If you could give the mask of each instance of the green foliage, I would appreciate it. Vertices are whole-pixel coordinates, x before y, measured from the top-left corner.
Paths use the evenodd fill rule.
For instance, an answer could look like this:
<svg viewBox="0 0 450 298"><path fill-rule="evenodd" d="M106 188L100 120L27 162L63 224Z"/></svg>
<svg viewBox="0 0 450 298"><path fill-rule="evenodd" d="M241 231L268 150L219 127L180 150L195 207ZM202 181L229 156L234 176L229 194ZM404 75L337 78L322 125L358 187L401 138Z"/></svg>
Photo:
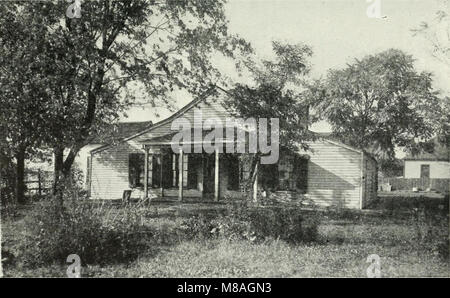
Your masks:
<svg viewBox="0 0 450 298"><path fill-rule="evenodd" d="M449 24L450 18L448 11L442 10L437 10L435 17L431 22L423 22L416 28L412 29L414 35L421 37L426 40L430 47L429 51L431 55L448 68L450 67L450 28ZM437 125L436 130L436 134L441 144L448 147L450 143L450 97L447 96L442 98L437 107L438 108L433 111L432 116ZM449 0L442 0L443 5L448 7L450 4Z"/></svg>
<svg viewBox="0 0 450 298"><path fill-rule="evenodd" d="M259 119L264 118L268 119L275 118L279 120L279 132L280 146L296 150L299 145L306 148L306 142L314 136L309 132L308 127L314 120L309 114L310 97L306 96L305 90L298 89L305 86L305 80L310 71L309 60L313 53L309 46L302 44L286 44L274 41L272 45L275 56L274 60L263 60L259 61L252 58L246 59L245 64L254 80L254 85L236 84L233 89L229 91L229 96L225 100L226 106L238 117Z"/></svg>
<svg viewBox="0 0 450 298"><path fill-rule="evenodd" d="M152 232L141 224L143 215L137 208L130 207L126 208L119 208L112 206L95 205L91 202L73 201L68 203L63 212L57 211L55 207L48 203L39 203L25 218L26 224L29 228L29 236L21 249L22 259L25 266L35 266L56 263L65 263L68 255L73 254L79 255L83 264L108 264L126 262L134 259L151 247Z"/></svg>
<svg viewBox="0 0 450 298"><path fill-rule="evenodd" d="M383 159L378 161L378 165L383 175L383 177L396 177L403 176L403 161L399 159L395 158L391 159L387 159L389 160Z"/></svg>
<svg viewBox="0 0 450 298"><path fill-rule="evenodd" d="M181 225L184 218L197 214L202 214L204 225L210 227L203 229L210 235L212 223L219 213L225 215L240 206L229 206L225 213L221 204L202 203L175 205L168 203L161 203L138 211L146 226L151 226L155 236L147 243L155 243L149 247L162 248L161 253L147 255L148 248L140 252L138 260L134 262L94 265L87 265L82 262L82 277L240 277L310 277L315 276L366 277L367 256L376 252L382 259L382 277L439 276L448 276L448 261L440 257L440 251L448 253L448 218L445 214L449 206L426 211L434 220L429 222L435 231L426 246L416 244L417 234L415 224L416 218L406 211L419 206L405 205L401 212L391 215L375 212L355 210L300 211L305 218L304 223L308 223L312 215L320 218L319 232L320 238L318 242L294 245L283 240L270 239L250 241L238 234L236 238L242 240L230 241L215 231L212 235L204 238L189 234L186 226ZM30 276L37 277L66 277L67 264L44 265L37 267L25 267L21 265L23 251L18 244L25 243L23 237L30 232L29 220L25 221L20 218L2 218L2 240L4 256L4 274L8 277ZM117 206L117 209L104 207L100 217L107 219L117 214L118 218L124 217L120 208L130 208ZM32 205L19 206L22 214L29 214ZM433 211L441 214L434 216ZM143 238L150 239L144 233ZM429 200L422 200L426 205Z"/></svg>
<svg viewBox="0 0 450 298"><path fill-rule="evenodd" d="M374 55L365 56L362 60L357 60L343 69L330 71L321 88L316 88L314 93L318 101L316 108L331 124L335 135L345 142L358 148L370 150L375 155L384 159L394 158L394 146L404 147L409 151L414 153L422 149L433 135L436 122L433 113L441 114L438 96L432 88L432 74L425 72L417 72L414 67L414 59L400 50L392 49Z"/></svg>
<svg viewBox="0 0 450 298"><path fill-rule="evenodd" d="M280 145L288 149L296 150L296 145L301 145L306 148L306 141L311 139L313 135L308 129L309 122L307 117L308 115L308 106L291 92L284 92L276 86L270 85L261 85L257 87L251 87L237 84L234 89L229 92L231 96L226 99L227 105L233 109L239 117L248 118L253 118L258 120L262 118L269 119L274 118L279 120L279 131L277 131ZM270 130L268 135L270 138Z"/></svg>
<svg viewBox="0 0 450 298"><path fill-rule="evenodd" d="M251 73L254 80L257 85L268 85L280 88L280 89L287 88L285 89L295 90L295 85L303 85L305 76L309 74L311 67L309 59L310 59L313 53L312 49L307 45L301 43L295 44L288 44L273 40L272 45L273 52L275 56L273 60L263 59L259 60L249 57L244 63Z"/></svg>
<svg viewBox="0 0 450 298"><path fill-rule="evenodd" d="M8 140L15 149L20 146L35 147L42 143L55 151L56 176L55 183L59 183L61 174L66 178L78 152L93 136L108 129L131 104L170 105L170 93L176 89L185 89L196 95L206 91L212 82L222 81L223 77L210 61L210 56L219 53L232 58L235 52L247 53L251 50L250 45L239 37L229 34L223 0L193 1L99 0L83 2L80 18L70 18L65 15L68 5L65 1L9 1L0 3L0 65L0 82L2 86L0 104L6 108L0 111L0 125L7 123ZM62 161L64 149L68 149L69 153Z"/></svg>
<svg viewBox="0 0 450 298"><path fill-rule="evenodd" d="M436 59L450 67L450 28L449 24L450 18L448 11L438 10L433 21L429 22L422 22L419 27L412 30L414 34L423 37L430 45L430 52ZM450 4L449 0L441 0L442 3L448 7Z"/></svg>
<svg viewBox="0 0 450 298"><path fill-rule="evenodd" d="M419 253L423 253L424 251L428 251L440 256L443 260L449 260L449 242L448 225L449 219L448 211L436 209L429 205L423 202L414 204L418 207L411 209L411 222L414 228L415 233L414 238L414 245Z"/></svg>
<svg viewBox="0 0 450 298"><path fill-rule="evenodd" d="M210 219L202 215L193 217L184 222L186 234L196 238L205 239L218 237L230 240L246 240L252 242L258 242L269 239L279 239L291 243L296 243L316 241L318 238L318 232L319 218L316 216L310 216L306 217L298 208L284 207L274 207L270 208L262 207L248 207L244 204L235 204L229 206L226 214Z"/></svg>
<svg viewBox="0 0 450 298"><path fill-rule="evenodd" d="M279 42L273 42L272 46L275 57L271 60L249 58L243 62L253 79L253 85L237 84L228 92L229 96L225 97L225 106L237 117L256 119L256 129L261 133L260 119L276 119L278 123L278 128L273 127L273 122L267 123L271 127L267 131L267 139L279 144L271 144L296 152L299 148L308 149L307 141L314 139L314 135L309 131L308 127L315 119L309 115L310 98L305 91L305 80L310 71L309 60L313 53L309 46L302 44L286 44ZM262 154L259 150L256 154L251 155L250 174L246 180L246 187L250 187L256 179L257 166L260 162Z"/></svg>

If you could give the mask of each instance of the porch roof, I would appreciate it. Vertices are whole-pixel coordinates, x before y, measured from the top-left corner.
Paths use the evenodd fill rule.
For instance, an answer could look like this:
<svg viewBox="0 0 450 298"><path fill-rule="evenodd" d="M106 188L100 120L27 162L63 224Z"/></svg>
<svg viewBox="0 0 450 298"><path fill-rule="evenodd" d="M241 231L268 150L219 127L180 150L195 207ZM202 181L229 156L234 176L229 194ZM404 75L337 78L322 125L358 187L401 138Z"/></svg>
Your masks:
<svg viewBox="0 0 450 298"><path fill-rule="evenodd" d="M175 131L172 133L162 136L155 137L141 140L138 142L144 145L161 145L184 144L199 144L210 143L211 141L205 141L205 136L211 132L211 130L202 130L202 136L201 140L194 140L194 128L189 132L185 131L186 134L190 133L191 140L173 141L173 138L176 134L184 132L182 131ZM227 138L220 138L212 140L212 143L216 143L217 142L222 144L231 143L241 143L236 139L236 135L233 135L233 139Z"/></svg>

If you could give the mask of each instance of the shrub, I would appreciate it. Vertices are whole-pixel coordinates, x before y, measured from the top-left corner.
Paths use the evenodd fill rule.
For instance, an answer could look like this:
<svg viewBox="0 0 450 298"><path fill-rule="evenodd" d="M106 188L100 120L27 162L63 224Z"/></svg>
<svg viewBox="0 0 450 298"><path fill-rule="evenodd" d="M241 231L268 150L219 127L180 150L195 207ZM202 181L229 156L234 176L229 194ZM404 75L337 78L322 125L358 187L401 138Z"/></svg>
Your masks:
<svg viewBox="0 0 450 298"><path fill-rule="evenodd" d="M449 256L449 241L448 230L449 214L444 210L439 210L427 204L420 204L411 210L411 218L410 222L414 228L415 234L413 239L417 250L419 253L423 251L430 251L439 256L445 260L448 260Z"/></svg>
<svg viewBox="0 0 450 298"><path fill-rule="evenodd" d="M183 234L184 238L189 240L192 239L208 239L218 235L215 233L217 229L216 225L216 221L210 217L207 217L205 214L201 213L200 214L192 216L182 222L180 234Z"/></svg>
<svg viewBox="0 0 450 298"><path fill-rule="evenodd" d="M318 237L318 229L319 221L318 217L312 214L309 217L296 207L248 207L244 204L233 204L228 207L226 214L217 217L213 219L209 219L203 215L195 216L184 222L185 231L194 238L207 238L220 237L232 240L245 239L253 242L262 241L270 238L283 240L289 243L295 243L315 241Z"/></svg>
<svg viewBox="0 0 450 298"><path fill-rule="evenodd" d="M100 264L124 262L132 260L148 247L149 241L153 234L149 229L142 225L142 215L139 209L131 207L124 208L102 205L96 205L88 201L72 201L64 206L63 211L58 211L52 204L43 202L36 205L34 209L29 213L25 219L30 230L25 245L22 249L25 266L33 266L60 262L65 263L67 256L71 254L79 255L83 264Z"/></svg>

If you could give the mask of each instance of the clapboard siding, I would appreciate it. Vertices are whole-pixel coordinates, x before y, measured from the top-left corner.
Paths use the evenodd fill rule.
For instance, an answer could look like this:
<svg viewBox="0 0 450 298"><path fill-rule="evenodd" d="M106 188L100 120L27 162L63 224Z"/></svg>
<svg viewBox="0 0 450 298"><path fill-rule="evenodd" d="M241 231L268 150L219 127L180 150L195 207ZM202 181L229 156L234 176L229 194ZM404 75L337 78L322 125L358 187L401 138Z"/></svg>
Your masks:
<svg viewBox="0 0 450 298"><path fill-rule="evenodd" d="M348 208L360 208L360 202L361 196L360 192L361 182L361 153L335 144L330 142L318 140L309 144L310 150L303 153L310 155L310 159L308 165L308 195L316 204L327 206L338 206Z"/></svg>
<svg viewBox="0 0 450 298"><path fill-rule="evenodd" d="M361 203L361 153L354 151L326 141L317 141L309 144L310 150L304 153L310 156L308 164L308 195L316 204L327 206L339 206L349 208L358 208L366 203ZM92 173L91 192L92 198L111 199L120 199L124 189L129 189L128 172L129 153L143 153L141 145L133 139L92 154ZM366 167L365 176L370 178L366 180L369 186L373 184L373 176L369 177L369 173L376 171L376 164L369 158L365 158ZM366 187L364 194L365 201L373 198L374 193L369 191L373 187ZM221 168L221 185L226 185L227 176ZM222 193L226 193L226 189L221 189Z"/></svg>
<svg viewBox="0 0 450 298"><path fill-rule="evenodd" d="M363 208L376 194L376 162L359 151L328 140L317 140L309 144L310 149L304 153L310 157L308 165L307 192L310 198L319 205L338 206L349 208ZM174 132L171 130L172 122L176 117L186 119L193 127L195 111L201 110L203 121L208 118L218 119L224 123L231 115L224 107L221 100L216 98L209 98L195 102L182 109L183 112L144 131L114 146L107 146L92 152L91 164L92 168L91 191L92 198L113 199L121 198L124 189L129 189L128 172L128 157L130 153L143 152L141 141L168 135ZM227 176L232 173L224 173L224 168L220 166L220 181L222 195L228 192L222 187L227 184Z"/></svg>
<svg viewBox="0 0 450 298"><path fill-rule="evenodd" d="M91 197L95 199L117 199L121 198L124 190L130 188L128 179L129 153L144 153L141 145L133 140L130 140L107 148L104 150L92 154L92 168L91 193Z"/></svg>
<svg viewBox="0 0 450 298"><path fill-rule="evenodd" d="M210 101L202 101L188 109L180 118L184 118L185 121L178 120L181 124L185 124L189 123L193 128L196 123L194 120L194 116L196 112L201 111L201 115L204 122L207 119L218 119L225 125L226 118L232 115L226 111L222 104L221 100L214 101L208 100ZM168 122L151 130L147 132L140 135L136 138L137 141L164 136L174 132L171 128L172 124L172 120ZM201 123L199 120L197 123Z"/></svg>

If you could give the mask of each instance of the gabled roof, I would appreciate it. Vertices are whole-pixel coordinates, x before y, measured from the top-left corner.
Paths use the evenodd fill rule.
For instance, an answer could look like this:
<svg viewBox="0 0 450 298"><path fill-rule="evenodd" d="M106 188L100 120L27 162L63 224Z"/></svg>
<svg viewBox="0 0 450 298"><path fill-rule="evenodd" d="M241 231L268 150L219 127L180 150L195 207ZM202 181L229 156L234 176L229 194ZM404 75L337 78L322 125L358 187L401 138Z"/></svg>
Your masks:
<svg viewBox="0 0 450 298"><path fill-rule="evenodd" d="M358 153L363 153L368 157L377 162L376 158L371 153L366 150L362 150L347 144L338 139L332 132L311 132L316 135L316 137L323 140L327 142Z"/></svg>
<svg viewBox="0 0 450 298"><path fill-rule="evenodd" d="M135 132L128 135L121 139L121 141L126 141L132 139L141 135L149 131L157 128L161 126L170 122L186 113L190 109L194 106L208 97L216 87L214 86L208 90L203 94L190 102L179 110L167 118L156 123L140 129L135 131ZM112 145L113 144L105 144L105 145L97 148L91 151L91 153L95 153L103 150Z"/></svg>
<svg viewBox="0 0 450 298"><path fill-rule="evenodd" d="M111 125L110 128L105 130L109 132L105 135L98 134L88 143L93 144L108 144L115 140L121 140L135 134L152 126L153 122L151 121L143 121L139 122L121 122Z"/></svg>
<svg viewBox="0 0 450 298"><path fill-rule="evenodd" d="M226 90L218 86L214 86L207 91L201 96L193 100L176 112L169 117L152 125L145 127L145 125L141 126L137 123L130 123L129 130L128 132L132 132L134 128L135 129L134 133L130 133L127 135L125 135L126 129L123 130L123 137L120 141L126 141L135 138L155 129L170 122L184 114L199 103L207 98L216 88L228 94L230 93ZM366 151L355 148L351 146L345 144L338 140L330 133L320 133L312 132L316 137L325 141L346 149L359 153L367 153ZM173 132L166 135L154 138L147 140L141 140L141 144L152 140L152 143L170 143L172 136L177 132ZM107 144L91 151L91 153L95 153L104 150L112 144ZM368 155L373 158L369 153ZM135 125L133 128L133 124Z"/></svg>
<svg viewBox="0 0 450 298"><path fill-rule="evenodd" d="M355 152L360 153L364 151L351 146L346 144L339 140L334 136L332 132L315 132L311 131L316 137L323 140L336 145L350 150Z"/></svg>

